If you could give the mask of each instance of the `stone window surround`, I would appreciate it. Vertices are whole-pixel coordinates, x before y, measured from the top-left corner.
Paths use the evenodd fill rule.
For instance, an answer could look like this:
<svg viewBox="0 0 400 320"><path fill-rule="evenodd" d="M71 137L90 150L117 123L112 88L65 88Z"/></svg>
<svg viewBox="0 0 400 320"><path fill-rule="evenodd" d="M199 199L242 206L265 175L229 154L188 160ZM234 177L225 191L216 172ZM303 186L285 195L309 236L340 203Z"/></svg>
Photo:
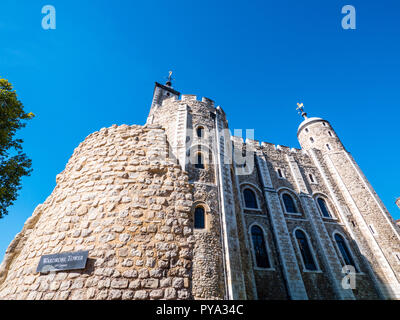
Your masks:
<svg viewBox="0 0 400 320"><path fill-rule="evenodd" d="M209 206L203 201L198 201L194 202L192 207L191 214L193 218L192 225L193 231L197 233L202 233L209 232L210 228L210 221L209 219L211 211ZM205 223L204 221L205 225L204 229L198 229L194 228L194 217L195 209L198 207L202 207L204 210L205 215L204 217Z"/></svg>
<svg viewBox="0 0 400 320"><path fill-rule="evenodd" d="M195 161L192 164L195 169L200 170L207 170L209 169L210 161L210 156L211 158L211 164L212 162L213 156L212 152L208 146L204 144L198 143L200 144L193 145L189 150L187 156L190 157L191 161ZM201 154L203 162L204 168L196 168L195 166L197 162L198 153L199 154Z"/></svg>
<svg viewBox="0 0 400 320"><path fill-rule="evenodd" d="M195 133L195 137L199 140L206 140L208 137L208 133L206 133L206 127L207 126L203 125L200 124L196 126L194 131ZM200 138L198 135L198 130L201 129L202 129L202 135Z"/></svg>
<svg viewBox="0 0 400 320"><path fill-rule="evenodd" d="M314 174L310 172L308 172L307 175L308 180L310 184L318 185L318 182ZM312 178L314 181L311 180L310 176L312 176Z"/></svg>
<svg viewBox="0 0 400 320"><path fill-rule="evenodd" d="M279 167L275 169L276 174L279 180L280 179L286 179L286 176L284 170L280 167Z"/></svg>
<svg viewBox="0 0 400 320"><path fill-rule="evenodd" d="M272 257L269 245L267 239L268 239L267 234L263 226L256 222L254 222L249 225L248 230L248 234L250 242L251 248L251 254L253 262L253 269L255 270L270 271L275 271L275 266L274 268L273 262L271 258ZM264 242L266 247L268 259L270 264L270 268L262 268L257 266L257 264L254 252L254 246L253 244L251 230L253 226L257 226L257 227L261 228L262 231L264 236Z"/></svg>
<svg viewBox="0 0 400 320"><path fill-rule="evenodd" d="M359 275L364 275L365 273L361 271L360 265L357 257L354 253L351 247L350 246L346 236L342 233L337 230L334 230L332 233L332 240L334 244L336 251L337 249L339 259L343 268L345 266L345 262L340 250L336 242L335 237L336 234L340 235L343 238L349 252L355 264L358 271L356 273Z"/></svg>
<svg viewBox="0 0 400 320"><path fill-rule="evenodd" d="M321 216L324 220L335 221L339 221L339 220L336 216L336 210L332 210L332 203L328 196L319 192L312 195L315 202L319 212ZM331 215L331 217L326 217L324 216L317 200L320 198L324 200L326 205L327 205L329 212Z"/></svg>
<svg viewBox="0 0 400 320"><path fill-rule="evenodd" d="M295 227L292 233L292 234L295 244L296 249L300 257L302 264L303 268L302 270L303 272L312 273L324 273L321 269L319 263L317 258L316 260L316 255L308 234L304 229L298 226L296 227ZM305 235L307 239L308 245L313 259L317 270L310 270L306 269L301 252L301 251L298 244L297 239L295 234L297 230L298 230L302 231Z"/></svg>
<svg viewBox="0 0 400 320"><path fill-rule="evenodd" d="M303 214L300 209L300 212L293 213L289 212L286 211L286 207L284 202L283 199L283 195L286 194L287 194L292 197L297 210L298 212L299 210L299 205L301 205L301 203L296 194L295 191L286 187L282 187L277 190L279 197L281 201L282 207L284 210L284 214L298 216L303 216Z"/></svg>
<svg viewBox="0 0 400 320"><path fill-rule="evenodd" d="M261 190L255 185L249 182L242 182L239 187L241 195L240 197L242 204L243 211L244 210L248 210L250 211L262 213L263 212L260 199ZM247 208L245 203L244 196L244 191L245 189L249 189L254 192L257 204L257 208Z"/></svg>

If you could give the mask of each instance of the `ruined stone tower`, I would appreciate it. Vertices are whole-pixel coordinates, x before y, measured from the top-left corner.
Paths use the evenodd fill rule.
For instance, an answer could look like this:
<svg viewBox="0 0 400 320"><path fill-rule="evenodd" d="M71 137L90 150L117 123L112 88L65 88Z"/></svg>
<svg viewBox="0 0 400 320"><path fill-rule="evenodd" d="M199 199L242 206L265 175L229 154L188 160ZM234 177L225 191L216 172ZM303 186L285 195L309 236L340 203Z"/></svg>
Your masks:
<svg viewBox="0 0 400 320"><path fill-rule="evenodd" d="M38 207L8 248L0 270L0 299L124 299L128 300L165 299L399 299L400 246L399 229L351 155L345 148L329 122L320 118L308 118L306 113L297 133L301 149L297 149L231 136L224 111L210 99L181 94L173 88L170 77L165 85L156 83L149 115L144 126L112 126L91 134L75 150L64 171L57 176L57 186L47 200ZM38 262L44 255L89 251L85 269L37 273Z"/></svg>

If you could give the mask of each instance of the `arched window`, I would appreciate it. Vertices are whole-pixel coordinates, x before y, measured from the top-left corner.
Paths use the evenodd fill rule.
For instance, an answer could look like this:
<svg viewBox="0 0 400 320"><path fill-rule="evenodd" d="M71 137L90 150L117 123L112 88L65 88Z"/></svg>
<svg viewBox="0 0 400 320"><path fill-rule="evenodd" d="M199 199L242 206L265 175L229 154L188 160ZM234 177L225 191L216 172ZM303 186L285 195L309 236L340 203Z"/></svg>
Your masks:
<svg viewBox="0 0 400 320"><path fill-rule="evenodd" d="M258 207L255 193L250 189L245 189L243 192L245 204L245 207L248 208L257 209Z"/></svg>
<svg viewBox="0 0 400 320"><path fill-rule="evenodd" d="M333 217L332 216L324 199L320 198L317 199L318 204L323 216L329 218Z"/></svg>
<svg viewBox="0 0 400 320"><path fill-rule="evenodd" d="M344 261L345 263L345 265L350 265L354 267L356 272L358 272L358 270L355 264L351 254L344 239L341 235L337 234L335 234L334 238Z"/></svg>
<svg viewBox="0 0 400 320"><path fill-rule="evenodd" d="M270 268L270 264L268 256L263 232L261 228L257 226L253 226L251 229L251 233L254 252L256 260L256 263L257 267L264 268Z"/></svg>
<svg viewBox="0 0 400 320"><path fill-rule="evenodd" d="M198 127L196 131L197 133L197 137L200 138L204 138L204 127Z"/></svg>
<svg viewBox="0 0 400 320"><path fill-rule="evenodd" d="M312 255L306 235L300 230L296 230L295 234L298 245L298 246L300 250L304 265L307 270L313 271L317 270L317 268Z"/></svg>
<svg viewBox="0 0 400 320"><path fill-rule="evenodd" d="M290 195L285 193L282 197L285 207L286 212L289 213L296 213L298 212L293 199Z"/></svg>
<svg viewBox="0 0 400 320"><path fill-rule="evenodd" d="M205 227L205 211L203 207L197 207L195 208L194 217L194 228L197 229L204 229Z"/></svg>
<svg viewBox="0 0 400 320"><path fill-rule="evenodd" d="M197 156L196 161L197 159L195 166L195 168L199 169L203 169L205 168L204 163L204 159L202 153L198 152L200 153L197 153Z"/></svg>

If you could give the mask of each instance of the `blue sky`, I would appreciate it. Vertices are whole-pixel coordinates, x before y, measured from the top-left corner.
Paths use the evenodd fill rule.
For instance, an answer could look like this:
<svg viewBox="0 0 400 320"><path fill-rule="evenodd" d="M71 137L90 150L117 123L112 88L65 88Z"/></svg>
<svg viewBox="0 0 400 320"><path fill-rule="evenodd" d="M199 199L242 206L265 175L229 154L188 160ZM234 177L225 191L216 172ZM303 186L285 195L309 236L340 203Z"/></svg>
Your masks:
<svg viewBox="0 0 400 320"><path fill-rule="evenodd" d="M387 0L373 1L322 1L318 0L288 1L212 1L46 0L0 0L0 75L12 82L27 111L37 115L20 134L24 141L24 150L32 158L34 171L31 176L23 179L23 188L17 201L6 218L0 221L0 260L10 242L36 207L50 195L55 186L55 178L64 168L73 151L90 133L113 124L144 124L151 103L154 81L164 82L169 70L174 70L174 87L182 93L210 97L226 111L231 129L254 129L257 140L299 148L296 133L301 119L295 110L297 101L303 102L309 115L322 117L329 120L347 148L351 152L395 219L400 219L400 211L393 202L400 194L399 145L400 31L400 2ZM354 5L357 15L357 30L344 30L341 26L341 8L347 4ZM52 4L57 10L57 29L44 31L41 26L42 6Z"/></svg>

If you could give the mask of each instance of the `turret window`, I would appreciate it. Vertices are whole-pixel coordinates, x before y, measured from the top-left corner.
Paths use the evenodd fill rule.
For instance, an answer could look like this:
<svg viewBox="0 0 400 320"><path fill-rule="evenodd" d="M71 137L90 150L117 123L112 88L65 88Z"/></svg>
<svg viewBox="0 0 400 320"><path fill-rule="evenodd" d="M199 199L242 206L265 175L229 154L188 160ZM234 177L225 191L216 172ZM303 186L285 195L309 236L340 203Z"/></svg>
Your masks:
<svg viewBox="0 0 400 320"><path fill-rule="evenodd" d="M332 134L329 130L328 132L329 136L331 136L332 138Z"/></svg>
<svg viewBox="0 0 400 320"><path fill-rule="evenodd" d="M194 219L194 228L197 229L204 229L205 227L205 211L203 207L197 207L195 208Z"/></svg>
<svg viewBox="0 0 400 320"><path fill-rule="evenodd" d="M197 157L196 161L195 168L200 169L205 169L204 160L203 154L201 153L197 153Z"/></svg>
<svg viewBox="0 0 400 320"><path fill-rule="evenodd" d="M310 137L311 144L312 143L314 143L314 141L313 137Z"/></svg>
<svg viewBox="0 0 400 320"><path fill-rule="evenodd" d="M198 139L199 138L204 138L204 127L198 127L196 131Z"/></svg>
<svg viewBox="0 0 400 320"><path fill-rule="evenodd" d="M326 144L327 149L330 150L331 150L331 148L329 144Z"/></svg>

